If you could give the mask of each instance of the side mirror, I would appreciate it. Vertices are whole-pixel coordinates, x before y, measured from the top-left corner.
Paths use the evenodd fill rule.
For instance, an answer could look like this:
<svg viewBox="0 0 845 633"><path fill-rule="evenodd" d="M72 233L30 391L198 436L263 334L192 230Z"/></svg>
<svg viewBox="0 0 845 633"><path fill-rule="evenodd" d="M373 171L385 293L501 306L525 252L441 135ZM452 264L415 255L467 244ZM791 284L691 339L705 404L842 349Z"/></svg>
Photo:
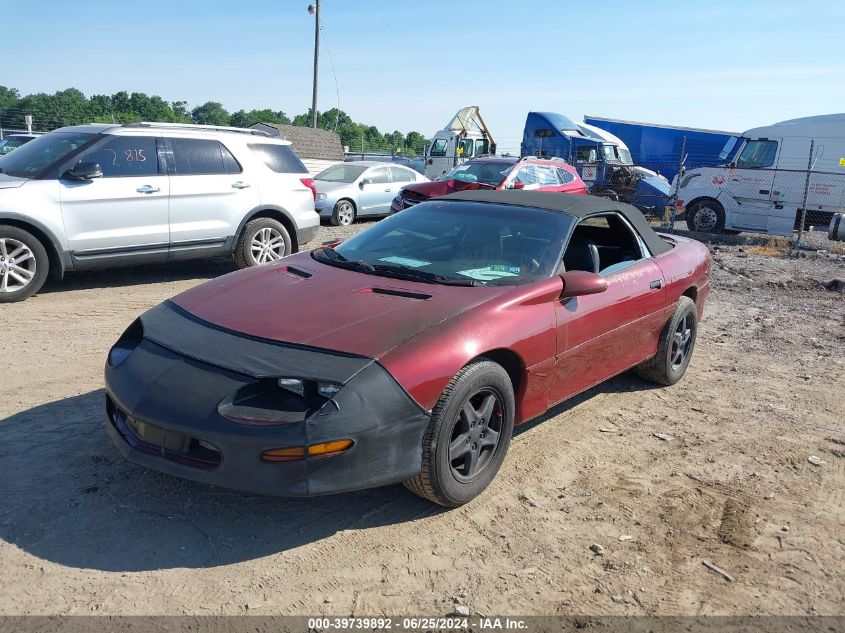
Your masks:
<svg viewBox="0 0 845 633"><path fill-rule="evenodd" d="M517 179L517 180L512 181L509 188L513 189L520 190L525 188L525 184L521 181Z"/></svg>
<svg viewBox="0 0 845 633"><path fill-rule="evenodd" d="M607 282L605 278L598 274L585 271L574 270L565 272L560 275L563 281L564 286L561 294L561 298L575 297L580 296L601 293L607 290Z"/></svg>
<svg viewBox="0 0 845 633"><path fill-rule="evenodd" d="M432 165L433 163L433 159L429 158L426 162L427 165Z"/></svg>
<svg viewBox="0 0 845 633"><path fill-rule="evenodd" d="M368 178L363 178L359 183L359 188L363 189L365 185L367 185L372 184L372 180Z"/></svg>
<svg viewBox="0 0 845 633"><path fill-rule="evenodd" d="M80 161L72 168L65 172L65 176L74 180L89 180L102 177L103 173L101 167L98 163Z"/></svg>

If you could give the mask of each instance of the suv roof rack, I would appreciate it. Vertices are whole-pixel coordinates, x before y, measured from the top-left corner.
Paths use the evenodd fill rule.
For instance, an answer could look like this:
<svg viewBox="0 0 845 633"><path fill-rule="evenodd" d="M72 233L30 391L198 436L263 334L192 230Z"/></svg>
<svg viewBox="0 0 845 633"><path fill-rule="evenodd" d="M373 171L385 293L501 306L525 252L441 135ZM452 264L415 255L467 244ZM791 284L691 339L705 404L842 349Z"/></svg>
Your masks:
<svg viewBox="0 0 845 633"><path fill-rule="evenodd" d="M221 131L261 136L270 137L270 134L264 131L247 128L243 128L224 126L181 123L160 122L137 122L124 124L120 127L129 128L160 128L173 129L200 130Z"/></svg>

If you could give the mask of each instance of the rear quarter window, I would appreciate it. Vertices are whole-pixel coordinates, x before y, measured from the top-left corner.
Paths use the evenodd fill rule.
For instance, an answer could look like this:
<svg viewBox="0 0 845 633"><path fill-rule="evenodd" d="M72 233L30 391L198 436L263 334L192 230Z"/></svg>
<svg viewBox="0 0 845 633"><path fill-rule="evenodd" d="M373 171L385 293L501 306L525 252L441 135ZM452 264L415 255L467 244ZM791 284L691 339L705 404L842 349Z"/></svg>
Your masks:
<svg viewBox="0 0 845 633"><path fill-rule="evenodd" d="M308 170L290 146L286 145L281 145L257 143L253 143L248 145L251 150L268 168L277 173L308 173Z"/></svg>

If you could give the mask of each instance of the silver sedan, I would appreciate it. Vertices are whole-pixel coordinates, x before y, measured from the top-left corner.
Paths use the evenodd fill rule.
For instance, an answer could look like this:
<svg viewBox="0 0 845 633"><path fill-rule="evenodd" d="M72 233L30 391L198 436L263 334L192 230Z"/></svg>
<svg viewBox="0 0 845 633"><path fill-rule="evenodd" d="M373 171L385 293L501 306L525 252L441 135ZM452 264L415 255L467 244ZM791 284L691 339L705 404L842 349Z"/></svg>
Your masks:
<svg viewBox="0 0 845 633"><path fill-rule="evenodd" d="M334 225L349 225L359 216L383 216L389 214L391 202L401 188L410 183L428 181L426 177L410 169L394 163L367 161L343 162L329 167L315 176L314 183L317 191L316 202L316 209L322 218L328 219Z"/></svg>

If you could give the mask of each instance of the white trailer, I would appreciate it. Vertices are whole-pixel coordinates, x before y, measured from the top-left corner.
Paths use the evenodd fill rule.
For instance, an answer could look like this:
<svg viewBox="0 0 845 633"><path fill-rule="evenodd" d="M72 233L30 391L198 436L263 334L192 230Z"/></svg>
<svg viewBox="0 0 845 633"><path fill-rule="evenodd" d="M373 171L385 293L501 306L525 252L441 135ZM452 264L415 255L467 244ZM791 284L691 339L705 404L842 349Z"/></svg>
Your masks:
<svg viewBox="0 0 845 633"><path fill-rule="evenodd" d="M834 214L845 210L845 114L831 114L790 120L746 131L740 139L741 147L729 165L691 169L682 175L678 192L679 203L686 207L686 223L693 230L717 232L724 230L761 232L777 235L790 235L799 226L802 209L806 208L809 224L815 224L820 229L826 229Z"/></svg>

